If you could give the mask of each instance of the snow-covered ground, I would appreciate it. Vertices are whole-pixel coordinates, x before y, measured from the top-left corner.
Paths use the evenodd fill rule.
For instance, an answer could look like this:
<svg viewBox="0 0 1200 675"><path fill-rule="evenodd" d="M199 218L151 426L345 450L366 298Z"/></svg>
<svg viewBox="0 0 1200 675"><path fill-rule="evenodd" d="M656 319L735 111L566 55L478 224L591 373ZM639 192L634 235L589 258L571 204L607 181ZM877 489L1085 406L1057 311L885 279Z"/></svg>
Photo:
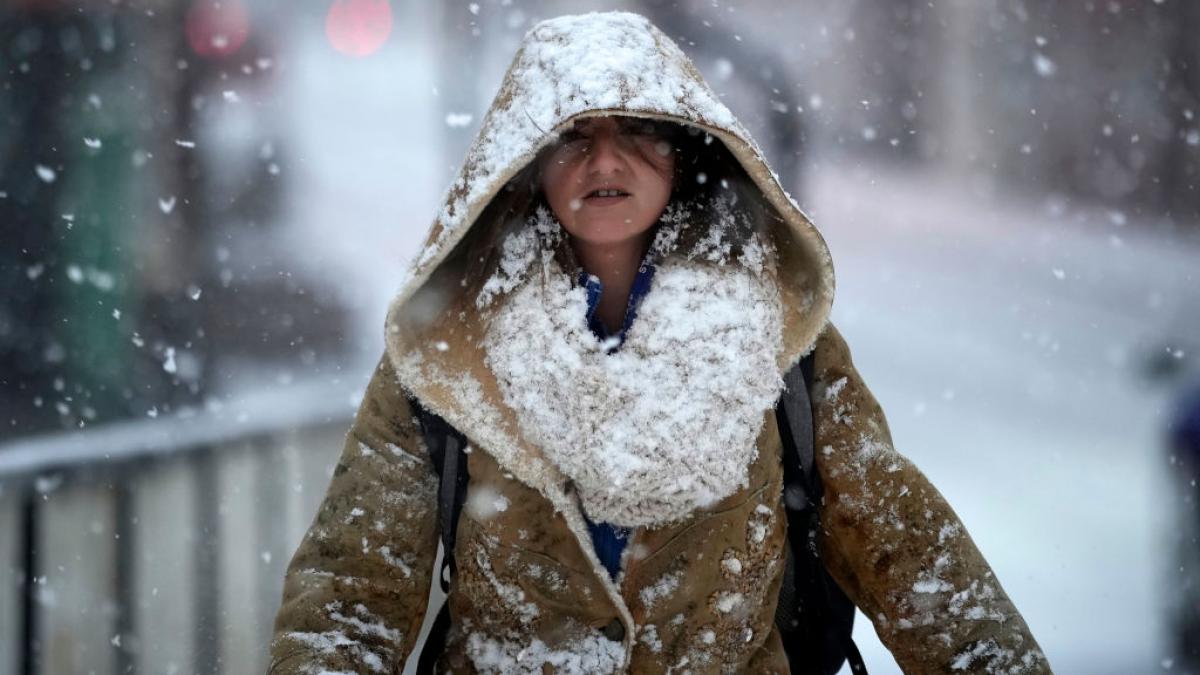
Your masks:
<svg viewBox="0 0 1200 675"><path fill-rule="evenodd" d="M1168 655L1163 612L1168 585L1169 465L1161 441L1166 388L1151 386L1138 371L1151 349L1183 348L1200 333L1200 290L1196 283L1200 247L1120 213L1026 195L980 194L966 183L942 175L862 165L831 168L815 173L806 201L832 247L840 286L833 316L854 351L859 368L888 413L897 447L914 460L953 504L1059 672L1116 673L1162 672ZM897 670L864 620L855 631L872 673Z"/></svg>

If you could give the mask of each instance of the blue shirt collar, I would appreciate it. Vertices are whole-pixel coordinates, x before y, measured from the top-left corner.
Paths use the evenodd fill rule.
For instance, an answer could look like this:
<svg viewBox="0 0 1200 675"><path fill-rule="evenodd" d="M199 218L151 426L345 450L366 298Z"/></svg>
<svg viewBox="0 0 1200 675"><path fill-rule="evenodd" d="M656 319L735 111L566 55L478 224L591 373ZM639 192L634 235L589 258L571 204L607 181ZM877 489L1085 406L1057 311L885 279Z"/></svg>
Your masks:
<svg viewBox="0 0 1200 675"><path fill-rule="evenodd" d="M631 289L622 326L616 335L610 335L601 320L595 315L603 289L600 279L581 270L577 283L585 288L587 295L587 311L586 318L589 329L602 341L615 336L618 346L624 341L626 334L636 317L638 306L649 291L656 268L654 264L644 260L639 267Z"/></svg>

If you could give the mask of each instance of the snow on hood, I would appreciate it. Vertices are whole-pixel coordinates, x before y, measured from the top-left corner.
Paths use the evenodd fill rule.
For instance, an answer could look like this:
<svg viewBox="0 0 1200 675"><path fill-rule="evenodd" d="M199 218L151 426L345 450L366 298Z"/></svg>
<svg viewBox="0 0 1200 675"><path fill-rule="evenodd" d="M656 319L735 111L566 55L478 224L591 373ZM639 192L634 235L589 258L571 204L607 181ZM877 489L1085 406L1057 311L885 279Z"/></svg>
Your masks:
<svg viewBox="0 0 1200 675"><path fill-rule="evenodd" d="M429 330L456 302L456 270L440 270L494 196L548 144L577 118L602 115L628 115L667 120L698 127L714 136L728 148L786 224L773 233L780 256L780 290L785 306L785 344L779 365L782 372L809 350L828 319L834 291L833 269L826 244L814 226L780 184L751 136L704 81L698 70L673 41L642 16L622 11L558 17L538 23L527 33L513 61L431 229L389 311L386 340L394 361L433 345L445 353L445 340L430 340Z"/></svg>

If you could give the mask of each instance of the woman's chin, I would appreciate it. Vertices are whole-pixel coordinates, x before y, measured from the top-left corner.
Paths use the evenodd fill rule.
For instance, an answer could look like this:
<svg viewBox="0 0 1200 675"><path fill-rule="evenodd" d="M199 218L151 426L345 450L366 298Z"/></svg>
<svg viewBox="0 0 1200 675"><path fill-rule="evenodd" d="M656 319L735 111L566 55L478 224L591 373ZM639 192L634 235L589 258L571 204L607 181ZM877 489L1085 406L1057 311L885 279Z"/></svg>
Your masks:
<svg viewBox="0 0 1200 675"><path fill-rule="evenodd" d="M608 222L600 221L581 225L577 223L574 227L567 228L569 234L575 239L583 243L598 246L612 246L639 240L651 229L651 225L641 228L635 227L625 222Z"/></svg>
<svg viewBox="0 0 1200 675"><path fill-rule="evenodd" d="M595 247L602 247L606 248L619 246L631 243L640 242L642 238L640 233L626 233L618 235L611 233L592 234L592 233L583 234L572 235L574 239L579 243Z"/></svg>

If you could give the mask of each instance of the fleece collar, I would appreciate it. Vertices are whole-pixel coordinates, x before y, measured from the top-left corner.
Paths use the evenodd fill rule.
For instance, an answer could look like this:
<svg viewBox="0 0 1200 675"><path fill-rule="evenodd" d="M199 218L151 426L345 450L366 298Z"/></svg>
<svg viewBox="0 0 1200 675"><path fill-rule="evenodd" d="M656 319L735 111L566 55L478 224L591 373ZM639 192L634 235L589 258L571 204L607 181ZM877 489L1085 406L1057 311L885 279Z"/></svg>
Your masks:
<svg viewBox="0 0 1200 675"><path fill-rule="evenodd" d="M488 366L497 377L505 404L516 412L519 430L575 485L590 518L627 527L655 527L679 521L745 487L765 411L771 408L783 385L774 363L782 344L779 300L768 268L755 272L733 261L720 265L678 258L663 262L620 351L613 351L586 326L587 296L552 259L513 293L493 319L484 342Z"/></svg>

